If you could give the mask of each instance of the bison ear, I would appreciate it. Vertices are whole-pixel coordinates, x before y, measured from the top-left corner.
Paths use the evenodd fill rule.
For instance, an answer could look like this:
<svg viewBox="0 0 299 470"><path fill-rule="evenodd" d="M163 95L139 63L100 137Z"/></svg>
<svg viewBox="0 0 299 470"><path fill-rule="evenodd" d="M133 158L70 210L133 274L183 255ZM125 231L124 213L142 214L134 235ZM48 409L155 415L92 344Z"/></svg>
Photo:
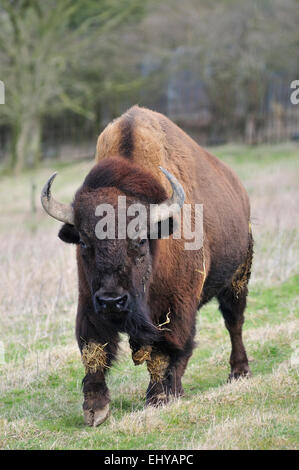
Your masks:
<svg viewBox="0 0 299 470"><path fill-rule="evenodd" d="M63 241L67 243L69 243L78 244L80 240L80 236L79 233L76 228L72 225L68 224L64 224L61 228L58 234L58 237Z"/></svg>

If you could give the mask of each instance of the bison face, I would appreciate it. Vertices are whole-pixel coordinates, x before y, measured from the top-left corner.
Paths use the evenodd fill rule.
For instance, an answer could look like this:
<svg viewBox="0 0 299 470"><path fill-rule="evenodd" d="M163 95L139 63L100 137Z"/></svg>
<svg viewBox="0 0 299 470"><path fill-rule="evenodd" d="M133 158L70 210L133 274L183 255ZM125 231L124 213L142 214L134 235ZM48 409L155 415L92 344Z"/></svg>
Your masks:
<svg viewBox="0 0 299 470"><path fill-rule="evenodd" d="M103 321L108 323L117 330L127 332L134 341L146 344L153 342L157 335L157 329L150 320L149 301L149 289L155 250L162 224L168 222L171 232L173 215L182 208L185 196L183 188L172 174L160 167L172 187L172 195L168 200L164 188L151 174L120 158L107 158L95 166L87 176L82 186L77 192L72 205L64 205L53 198L51 194L51 186L56 174L51 177L43 188L41 196L42 205L48 214L65 223L58 234L63 241L78 245L79 286L81 294L92 299L92 308L87 310L90 320L99 329ZM127 209L136 203L141 204L148 216L140 221L142 230L135 236L129 230L131 219L136 217ZM107 236L99 236L97 228L104 213L103 206L114 209L114 223L112 223L112 234L107 230ZM125 219L119 215L119 197L125 197ZM152 226L158 229L153 231L158 237L152 237ZM151 204L155 204L153 213L149 210ZM122 231L125 224L125 235Z"/></svg>
<svg viewBox="0 0 299 470"><path fill-rule="evenodd" d="M157 337L157 330L150 320L148 302L149 288L156 240L151 240L145 236L133 239L127 236L123 239L115 238L99 239L97 235L97 224L103 219L95 215L98 207L105 203L114 208L115 220L115 235L117 235L120 221L118 217L118 196L125 196L114 188L104 188L96 191L87 191L83 188L77 192L73 205L74 209L74 225L64 224L59 233L59 239L69 243L74 243L78 245L78 252L79 275L86 281L93 304L93 312L89 312L90 320L96 325L103 321L120 331L126 332L137 341L144 343L151 343ZM126 202L127 207L137 203L136 199L127 197ZM128 217L125 222L127 226L132 221L133 217Z"/></svg>

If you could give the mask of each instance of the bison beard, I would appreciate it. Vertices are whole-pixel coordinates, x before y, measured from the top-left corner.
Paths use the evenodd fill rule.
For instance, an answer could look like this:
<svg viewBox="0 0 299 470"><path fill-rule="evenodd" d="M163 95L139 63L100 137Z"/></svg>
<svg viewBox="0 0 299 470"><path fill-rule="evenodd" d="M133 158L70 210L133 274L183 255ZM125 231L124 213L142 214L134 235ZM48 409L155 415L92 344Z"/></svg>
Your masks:
<svg viewBox="0 0 299 470"><path fill-rule="evenodd" d="M115 314L100 314L102 319L105 323L120 332L127 333L132 340L137 343L147 345L152 344L159 339L159 330L151 321L147 309L143 306L141 302L133 299L128 310Z"/></svg>

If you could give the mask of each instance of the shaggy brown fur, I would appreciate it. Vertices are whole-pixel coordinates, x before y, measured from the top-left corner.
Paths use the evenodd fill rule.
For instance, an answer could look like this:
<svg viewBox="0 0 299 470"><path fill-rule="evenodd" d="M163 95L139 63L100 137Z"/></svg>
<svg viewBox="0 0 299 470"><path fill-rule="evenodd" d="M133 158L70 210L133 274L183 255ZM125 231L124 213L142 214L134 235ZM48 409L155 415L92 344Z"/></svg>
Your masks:
<svg viewBox="0 0 299 470"><path fill-rule="evenodd" d="M253 253L253 241L251 233L249 235L249 242L247 256L245 263L241 264L236 271L233 276L232 283L232 287L235 294L237 298L241 293L244 289L246 289L250 278L251 272L251 268Z"/></svg>
<svg viewBox="0 0 299 470"><path fill-rule="evenodd" d="M77 337L81 351L88 342L105 344L106 362L108 368L116 355L119 331L128 332L135 362L146 360L151 377L147 393L147 403L160 403L162 395L167 400L169 395L179 395L183 392L181 380L194 346L195 318L197 309L214 297L218 299L232 342L231 377L249 374L248 362L242 340L242 328L252 253L252 239L248 229L250 217L250 208L247 194L235 173L222 162L199 146L178 127L163 115L136 106L107 126L98 139L95 165L76 194L74 202L75 227L64 225L59 234L64 241L81 244L77 251L79 282L79 302L77 320ZM171 195L171 185L159 169L159 165L171 172L183 186L186 194L185 202L203 204L204 210L204 246L196 251L184 251L184 240L170 239L150 240L143 247L129 240L98 241L94 235L96 219L94 215L95 207L102 202L112 204L116 209L118 195L126 195L128 204L138 201L148 204L161 202ZM104 289L122 296L126 291L130 298L130 308L126 315L112 320L97 313L94 298L98 291ZM84 382L85 409L95 410L104 408L110 400L104 377L104 370L93 374L87 373ZM170 322L163 328L157 327L165 322L170 311ZM148 353L145 359L139 355L140 350ZM156 362L163 357L163 368Z"/></svg>

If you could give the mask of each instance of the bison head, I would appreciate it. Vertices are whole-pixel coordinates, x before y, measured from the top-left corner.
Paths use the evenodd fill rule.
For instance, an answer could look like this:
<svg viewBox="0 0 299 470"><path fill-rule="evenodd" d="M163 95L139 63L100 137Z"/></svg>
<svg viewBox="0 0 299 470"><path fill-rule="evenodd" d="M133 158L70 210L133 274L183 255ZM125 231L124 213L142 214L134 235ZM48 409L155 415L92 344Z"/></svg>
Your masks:
<svg viewBox="0 0 299 470"><path fill-rule="evenodd" d="M151 343L157 336L157 329L150 320L148 304L150 283L157 244L157 240L150 237L150 227L156 226L157 238L161 237L161 224L167 220L171 232L173 225L173 214L182 207L184 200L184 190L172 174L161 168L172 187L172 196L168 199L164 188L152 175L139 167L120 158L110 158L101 161L90 172L76 194L72 205L65 205L55 200L51 194L51 186L56 174L51 177L43 188L41 199L45 211L51 216L65 223L59 231L59 238L65 242L78 244L78 260L80 280L86 286L93 305L92 312L88 311L92 323L97 327L104 321L119 331L127 332L136 342ZM129 225L136 216L128 209L136 204L142 205L146 213L145 224L137 224L133 236L129 236ZM98 235L97 224L109 215L115 219L111 221L112 234L108 229L109 217L106 222L106 236ZM124 202L125 195L125 205L120 209L120 201ZM126 226L119 230L121 223ZM110 215L108 209L112 208Z"/></svg>

